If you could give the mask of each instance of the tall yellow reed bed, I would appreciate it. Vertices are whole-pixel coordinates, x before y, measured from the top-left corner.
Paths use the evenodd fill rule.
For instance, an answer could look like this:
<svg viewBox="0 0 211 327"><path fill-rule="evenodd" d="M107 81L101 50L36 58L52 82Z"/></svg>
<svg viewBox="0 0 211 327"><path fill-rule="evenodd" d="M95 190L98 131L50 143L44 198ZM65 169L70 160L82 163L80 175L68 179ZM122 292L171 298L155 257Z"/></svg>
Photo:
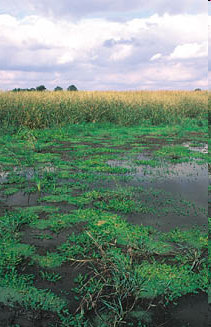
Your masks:
<svg viewBox="0 0 211 327"><path fill-rule="evenodd" d="M64 91L51 91L39 92L0 92L0 124L3 126L13 125L17 127L25 126L31 128L41 128L64 125L70 123L93 122L112 122L117 124L128 125L139 124L148 121L152 124L178 123L187 118L196 118L200 120L207 117L208 95L208 91L201 91L197 92L191 91L132 91L120 92L110 91L106 92L94 91L80 91L76 92Z"/></svg>

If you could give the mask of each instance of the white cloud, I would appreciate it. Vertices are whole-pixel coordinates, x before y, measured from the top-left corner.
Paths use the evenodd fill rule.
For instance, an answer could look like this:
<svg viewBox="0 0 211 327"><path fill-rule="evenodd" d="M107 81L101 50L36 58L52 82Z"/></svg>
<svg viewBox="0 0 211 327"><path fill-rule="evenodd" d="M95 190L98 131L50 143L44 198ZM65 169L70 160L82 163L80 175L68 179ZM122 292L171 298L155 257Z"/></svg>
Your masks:
<svg viewBox="0 0 211 327"><path fill-rule="evenodd" d="M158 53L154 55L150 58L150 61L153 61L161 58L162 56L162 54L160 53Z"/></svg>
<svg viewBox="0 0 211 327"><path fill-rule="evenodd" d="M185 59L194 58L207 57L208 55L208 43L206 42L204 42L200 44L198 43L187 43L182 45L178 45L170 55L170 59Z"/></svg>
<svg viewBox="0 0 211 327"><path fill-rule="evenodd" d="M211 16L208 16L208 70L211 71ZM211 7L210 5L209 7ZM210 10L211 12L211 9Z"/></svg>
<svg viewBox="0 0 211 327"><path fill-rule="evenodd" d="M26 16L22 19L8 15L0 15L0 69L5 72L12 72L10 77L6 78L7 85L28 86L34 79L34 83L39 82L39 77L49 87L53 88L53 83L60 84L65 83L69 80L74 81L83 88L98 88L106 87L122 89L144 84L153 87L158 87L167 83L181 83L181 87L189 87L191 78L195 83L206 78L205 74L207 43L207 15L202 14L194 15L171 15L165 14L161 16L156 14L146 18L139 18L131 19L126 22L116 22L103 19L83 19L76 21L43 17L36 15ZM196 60L200 61L201 71L194 71L193 66L200 63ZM3 78L0 78L0 88L4 88ZM185 59L186 65L182 66Z"/></svg>
<svg viewBox="0 0 211 327"><path fill-rule="evenodd" d="M131 55L133 51L133 47L130 45L125 45L127 44L123 45L122 44L115 46L116 47L112 50L115 51L111 54L110 59L110 60L115 61L123 60L130 56Z"/></svg>

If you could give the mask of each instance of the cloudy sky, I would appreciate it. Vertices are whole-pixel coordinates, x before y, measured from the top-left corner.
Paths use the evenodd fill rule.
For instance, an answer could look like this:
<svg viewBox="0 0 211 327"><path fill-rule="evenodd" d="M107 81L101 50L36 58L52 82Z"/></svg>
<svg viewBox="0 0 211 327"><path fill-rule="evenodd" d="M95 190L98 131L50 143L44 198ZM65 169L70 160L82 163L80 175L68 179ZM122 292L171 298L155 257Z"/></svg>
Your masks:
<svg viewBox="0 0 211 327"><path fill-rule="evenodd" d="M72 84L83 90L112 90L163 89L192 89L198 87L207 89L208 25L208 8L211 4L205 0L150 0L56 0L0 0L0 89L6 90L16 87L26 88L44 84L49 90L58 85L64 88Z"/></svg>
<svg viewBox="0 0 211 327"><path fill-rule="evenodd" d="M208 2L208 55L209 53L208 58L208 73L209 75L208 74L209 82L208 80L209 88L210 90L211 86L211 2Z"/></svg>

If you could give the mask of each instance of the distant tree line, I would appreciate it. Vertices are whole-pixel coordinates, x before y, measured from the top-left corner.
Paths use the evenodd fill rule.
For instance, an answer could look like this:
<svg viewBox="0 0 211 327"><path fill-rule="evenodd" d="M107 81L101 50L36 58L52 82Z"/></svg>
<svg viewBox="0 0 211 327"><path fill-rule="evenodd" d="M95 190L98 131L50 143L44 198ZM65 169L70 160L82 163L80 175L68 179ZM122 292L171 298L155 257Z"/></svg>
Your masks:
<svg viewBox="0 0 211 327"><path fill-rule="evenodd" d="M35 91L41 91L39 92L47 90L47 89L44 85L40 85L35 88L15 88L11 91L15 92L28 91L28 92ZM69 87L68 85L67 91L78 91L77 87L74 85L70 85ZM56 86L54 89L54 91L63 91L63 88L59 86Z"/></svg>

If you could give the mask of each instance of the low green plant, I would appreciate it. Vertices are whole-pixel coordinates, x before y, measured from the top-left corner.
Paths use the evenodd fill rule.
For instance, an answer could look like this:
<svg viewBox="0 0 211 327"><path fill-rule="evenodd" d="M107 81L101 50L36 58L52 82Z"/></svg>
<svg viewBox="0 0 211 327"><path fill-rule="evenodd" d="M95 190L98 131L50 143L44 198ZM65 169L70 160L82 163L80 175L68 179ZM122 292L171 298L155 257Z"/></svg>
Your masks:
<svg viewBox="0 0 211 327"><path fill-rule="evenodd" d="M62 276L60 274L53 272L44 271L40 271L41 278L44 280L46 280L50 282L56 283L57 281L61 280Z"/></svg>

